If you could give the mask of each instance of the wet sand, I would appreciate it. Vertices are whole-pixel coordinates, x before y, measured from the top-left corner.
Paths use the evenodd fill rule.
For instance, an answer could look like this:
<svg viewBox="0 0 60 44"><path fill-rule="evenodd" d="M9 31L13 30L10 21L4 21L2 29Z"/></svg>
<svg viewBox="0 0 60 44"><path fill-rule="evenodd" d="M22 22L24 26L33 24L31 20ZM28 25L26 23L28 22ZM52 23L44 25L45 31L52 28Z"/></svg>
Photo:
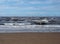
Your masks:
<svg viewBox="0 0 60 44"><path fill-rule="evenodd" d="M0 44L60 44L60 33L7 33L9 34L5 33L1 34L0 32Z"/></svg>

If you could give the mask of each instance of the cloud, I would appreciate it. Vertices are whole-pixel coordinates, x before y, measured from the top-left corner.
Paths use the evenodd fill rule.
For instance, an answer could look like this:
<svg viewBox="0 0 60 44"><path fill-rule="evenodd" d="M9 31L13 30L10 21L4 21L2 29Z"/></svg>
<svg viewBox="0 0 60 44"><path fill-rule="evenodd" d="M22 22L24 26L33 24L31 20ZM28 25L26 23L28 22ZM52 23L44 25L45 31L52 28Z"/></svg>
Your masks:
<svg viewBox="0 0 60 44"><path fill-rule="evenodd" d="M60 0L38 0L40 1L36 0L38 1L31 1L28 3L33 4L55 4L60 3Z"/></svg>
<svg viewBox="0 0 60 44"><path fill-rule="evenodd" d="M28 3L33 4L51 4L53 2L51 1L47 1L43 2L39 1L32 1Z"/></svg>
<svg viewBox="0 0 60 44"><path fill-rule="evenodd" d="M20 0L1 0L3 1L0 0L0 7L1 5L6 6L16 6L22 4L24 4L24 1Z"/></svg>
<svg viewBox="0 0 60 44"><path fill-rule="evenodd" d="M37 7L37 10L46 10L50 11L55 10L53 11L57 10L60 10L60 6L58 5L54 5L52 6L53 5L49 6Z"/></svg>
<svg viewBox="0 0 60 44"><path fill-rule="evenodd" d="M46 14L48 12L24 12L24 14ZM7 12L2 13L1 11L1 14L5 14ZM13 14L15 14L14 11ZM17 14L19 13L18 11ZM9 13L8 12L8 14L9 14ZM21 14L22 14L22 13L21 12Z"/></svg>

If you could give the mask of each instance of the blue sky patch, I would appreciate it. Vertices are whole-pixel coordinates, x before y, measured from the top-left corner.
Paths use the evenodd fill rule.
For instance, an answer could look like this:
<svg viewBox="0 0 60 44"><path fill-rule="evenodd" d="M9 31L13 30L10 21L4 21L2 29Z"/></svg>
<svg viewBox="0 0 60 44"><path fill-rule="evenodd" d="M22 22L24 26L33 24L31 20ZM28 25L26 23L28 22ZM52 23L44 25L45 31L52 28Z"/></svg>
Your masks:
<svg viewBox="0 0 60 44"><path fill-rule="evenodd" d="M60 16L60 0L0 0L0 16Z"/></svg>

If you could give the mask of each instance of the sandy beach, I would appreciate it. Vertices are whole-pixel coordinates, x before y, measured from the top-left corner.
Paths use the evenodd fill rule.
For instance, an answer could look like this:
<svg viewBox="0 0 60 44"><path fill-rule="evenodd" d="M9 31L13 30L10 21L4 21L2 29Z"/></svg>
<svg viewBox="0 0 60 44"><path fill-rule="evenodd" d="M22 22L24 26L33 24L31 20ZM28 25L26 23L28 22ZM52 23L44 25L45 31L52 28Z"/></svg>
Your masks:
<svg viewBox="0 0 60 44"><path fill-rule="evenodd" d="M48 32L50 33L0 33L0 44L60 44L60 33L52 33Z"/></svg>

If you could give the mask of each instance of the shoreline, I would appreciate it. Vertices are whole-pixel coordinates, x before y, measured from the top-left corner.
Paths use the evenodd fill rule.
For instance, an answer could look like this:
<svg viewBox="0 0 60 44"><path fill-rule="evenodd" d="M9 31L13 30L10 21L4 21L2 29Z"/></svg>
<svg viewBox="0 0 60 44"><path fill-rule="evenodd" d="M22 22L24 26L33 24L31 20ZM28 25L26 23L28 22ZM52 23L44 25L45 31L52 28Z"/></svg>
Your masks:
<svg viewBox="0 0 60 44"><path fill-rule="evenodd" d="M60 25L22 25L20 26L0 26L0 33L20 33L33 32L60 32Z"/></svg>

